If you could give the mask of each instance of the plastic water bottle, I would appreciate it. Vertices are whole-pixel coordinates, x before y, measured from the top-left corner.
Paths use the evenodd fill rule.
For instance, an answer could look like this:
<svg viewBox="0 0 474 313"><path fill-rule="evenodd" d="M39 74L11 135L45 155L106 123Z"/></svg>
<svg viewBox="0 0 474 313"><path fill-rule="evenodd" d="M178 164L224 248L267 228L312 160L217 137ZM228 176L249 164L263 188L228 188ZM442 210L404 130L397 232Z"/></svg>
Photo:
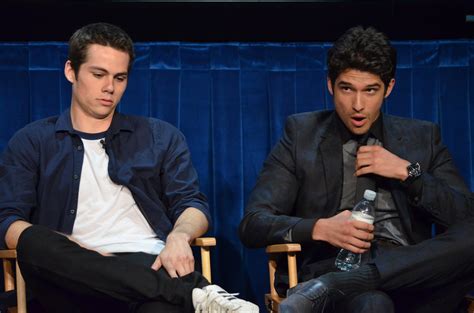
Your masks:
<svg viewBox="0 0 474 313"><path fill-rule="evenodd" d="M352 211L351 219L353 219L364 222L369 224L373 224L375 215L374 201L376 196L376 192L369 190L365 190L363 199L358 203L355 206ZM335 266L339 269L343 271L349 271L360 267L361 259L361 254L357 254L344 249L341 249L337 257L335 262Z"/></svg>

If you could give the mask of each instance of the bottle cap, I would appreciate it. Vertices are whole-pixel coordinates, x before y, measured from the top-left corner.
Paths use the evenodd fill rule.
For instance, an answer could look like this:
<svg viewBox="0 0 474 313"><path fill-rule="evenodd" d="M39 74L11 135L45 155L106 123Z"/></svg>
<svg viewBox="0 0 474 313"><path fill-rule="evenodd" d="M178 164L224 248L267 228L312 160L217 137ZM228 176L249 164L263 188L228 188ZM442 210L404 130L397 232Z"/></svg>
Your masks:
<svg viewBox="0 0 474 313"><path fill-rule="evenodd" d="M373 201L374 200L376 196L376 192L375 192L371 190L367 189L368 190L365 190L364 194L364 198L370 201Z"/></svg>

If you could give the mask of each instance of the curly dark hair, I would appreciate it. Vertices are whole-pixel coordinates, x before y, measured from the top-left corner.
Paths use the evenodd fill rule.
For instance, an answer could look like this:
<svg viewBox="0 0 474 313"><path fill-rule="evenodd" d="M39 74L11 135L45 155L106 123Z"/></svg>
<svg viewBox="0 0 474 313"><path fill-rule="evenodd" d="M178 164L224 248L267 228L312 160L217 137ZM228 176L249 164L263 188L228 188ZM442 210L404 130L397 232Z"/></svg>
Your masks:
<svg viewBox="0 0 474 313"><path fill-rule="evenodd" d="M133 42L127 33L117 26L106 23L92 23L94 24L89 24L77 30L71 37L69 41L69 45L68 58L75 73L77 75L80 67L86 60L87 56L87 52L90 45L95 44L112 47L113 48L128 53L130 58L128 68L130 72L135 56Z"/></svg>
<svg viewBox="0 0 474 313"><path fill-rule="evenodd" d="M333 86L337 78L341 73L348 69L353 69L371 73L379 76L387 89L391 79L395 77L396 65L397 58L395 49L390 43L386 35L371 27L365 29L361 26L357 26L346 31L334 44L328 51L327 58L328 76Z"/></svg>

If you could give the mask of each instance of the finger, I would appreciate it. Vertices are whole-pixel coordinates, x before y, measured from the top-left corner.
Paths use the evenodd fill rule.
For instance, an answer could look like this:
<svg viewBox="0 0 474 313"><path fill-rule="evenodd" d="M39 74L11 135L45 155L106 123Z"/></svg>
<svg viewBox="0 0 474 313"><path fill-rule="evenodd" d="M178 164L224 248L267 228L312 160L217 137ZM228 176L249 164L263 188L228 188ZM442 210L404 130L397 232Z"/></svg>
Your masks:
<svg viewBox="0 0 474 313"><path fill-rule="evenodd" d="M347 245L351 248L356 250L360 250L360 251L356 253L362 253L361 250L363 250L365 251L369 249L371 245L371 243L367 241L360 240L356 238L353 238Z"/></svg>
<svg viewBox="0 0 474 313"><path fill-rule="evenodd" d="M369 151L371 146L366 145L363 145L359 146L359 147L357 151L357 154L363 153Z"/></svg>
<svg viewBox="0 0 474 313"><path fill-rule="evenodd" d="M352 213L350 210L345 210L332 217L336 220L342 220L346 221L347 220L351 217Z"/></svg>
<svg viewBox="0 0 474 313"><path fill-rule="evenodd" d="M368 174L371 174L375 172L371 166L364 166L366 167L359 168L354 172L354 176L360 176Z"/></svg>
<svg viewBox="0 0 474 313"><path fill-rule="evenodd" d="M193 270L193 269L191 260L187 259L188 260L183 261L181 265L180 263L180 270L179 272L180 276L188 274L194 271Z"/></svg>
<svg viewBox="0 0 474 313"><path fill-rule="evenodd" d="M178 275L179 276L181 277L186 275L190 273L189 269L188 268L184 262L183 264L176 265L176 271Z"/></svg>
<svg viewBox="0 0 474 313"><path fill-rule="evenodd" d="M364 168L371 166L373 164L373 160L371 159L362 159L360 160L356 160L354 167L356 171L357 171Z"/></svg>
<svg viewBox="0 0 474 313"><path fill-rule="evenodd" d="M370 250L368 249L363 249L352 246L348 246L347 248L343 248L357 254L361 254L365 253Z"/></svg>
<svg viewBox="0 0 474 313"><path fill-rule="evenodd" d="M374 237L373 233L371 233L363 231L359 231L354 234L354 238L356 238L365 242L368 242L372 241Z"/></svg>
<svg viewBox="0 0 474 313"><path fill-rule="evenodd" d="M156 271L160 269L162 265L160 257L158 256L152 265L151 268Z"/></svg>
<svg viewBox="0 0 474 313"><path fill-rule="evenodd" d="M351 243L353 239L357 240L370 241L373 239L373 233L366 230L361 230L356 228L352 228L354 229L351 229L347 236L347 239L346 239L348 243Z"/></svg>
<svg viewBox="0 0 474 313"><path fill-rule="evenodd" d="M179 277L178 276L176 269L175 270L174 266L168 265L169 266L165 265L164 266L164 267L168 273L170 277L175 278Z"/></svg>
<svg viewBox="0 0 474 313"><path fill-rule="evenodd" d="M350 243L347 243L341 246L341 248L352 252L358 254L364 253L368 251L369 247L367 248L357 246Z"/></svg>
<svg viewBox="0 0 474 313"><path fill-rule="evenodd" d="M360 230L368 232L373 232L374 229L374 225L361 221L356 220L352 220L352 224L356 230Z"/></svg>
<svg viewBox="0 0 474 313"><path fill-rule="evenodd" d="M376 151L381 148L380 146L376 145L363 145L361 146L360 146L357 152L366 153L370 153Z"/></svg>

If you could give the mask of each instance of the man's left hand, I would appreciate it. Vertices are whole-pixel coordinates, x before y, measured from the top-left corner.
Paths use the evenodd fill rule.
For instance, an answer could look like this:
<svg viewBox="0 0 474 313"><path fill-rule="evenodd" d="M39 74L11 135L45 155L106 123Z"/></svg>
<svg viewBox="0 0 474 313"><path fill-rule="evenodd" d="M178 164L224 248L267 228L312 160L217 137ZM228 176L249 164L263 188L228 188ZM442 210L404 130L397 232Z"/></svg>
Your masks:
<svg viewBox="0 0 474 313"><path fill-rule="evenodd" d="M194 257L188 239L189 239L187 235L182 233L173 233L173 232L168 235L165 247L158 256L152 266L153 270L158 270L163 266L171 277L175 278L186 275L194 271Z"/></svg>
<svg viewBox="0 0 474 313"><path fill-rule="evenodd" d="M377 145L372 145L368 146L362 146L358 149L355 166L355 175L359 176L372 173L384 177L397 179L403 181L408 177L407 166L411 163L394 154L382 147Z"/></svg>

